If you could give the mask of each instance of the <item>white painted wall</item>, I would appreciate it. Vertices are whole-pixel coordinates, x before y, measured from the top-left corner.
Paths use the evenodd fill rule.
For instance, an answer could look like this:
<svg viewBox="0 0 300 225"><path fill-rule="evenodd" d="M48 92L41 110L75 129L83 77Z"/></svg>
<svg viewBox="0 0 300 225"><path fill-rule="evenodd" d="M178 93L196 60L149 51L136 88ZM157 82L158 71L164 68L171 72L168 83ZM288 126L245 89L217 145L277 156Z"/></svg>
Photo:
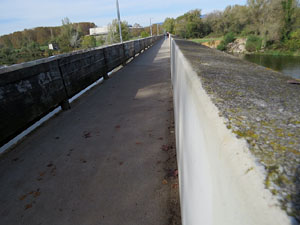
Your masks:
<svg viewBox="0 0 300 225"><path fill-rule="evenodd" d="M103 35L108 34L108 28L106 25L105 27L101 27L91 28L89 30L90 35Z"/></svg>
<svg viewBox="0 0 300 225"><path fill-rule="evenodd" d="M176 134L177 155L178 159L182 221L183 225L280 225L291 224L291 219L278 207L278 202L264 186L264 170L256 164L247 147L246 142L238 139L227 129L222 118L218 116L218 110L202 87L200 79L179 49L175 41L171 39L171 70L174 95L174 103Z"/></svg>

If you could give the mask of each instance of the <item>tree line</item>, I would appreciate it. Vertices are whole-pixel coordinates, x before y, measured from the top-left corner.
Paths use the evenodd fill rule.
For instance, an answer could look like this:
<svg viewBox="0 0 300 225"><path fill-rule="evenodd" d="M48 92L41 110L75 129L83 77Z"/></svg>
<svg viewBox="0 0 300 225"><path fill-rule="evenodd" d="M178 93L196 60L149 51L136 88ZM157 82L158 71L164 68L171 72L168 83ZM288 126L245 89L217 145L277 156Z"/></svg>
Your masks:
<svg viewBox="0 0 300 225"><path fill-rule="evenodd" d="M72 24L71 26L81 34L79 35L85 35L89 34L89 29L97 26L93 23L87 22L75 23L71 24L70 19L66 18L62 20L63 25L55 27L39 27L32 29L26 29L23 31L18 31L11 34L0 36L0 48L7 47L18 49L23 47L34 42L40 46L46 45L62 34L65 30L65 26Z"/></svg>
<svg viewBox="0 0 300 225"><path fill-rule="evenodd" d="M9 65L37 59L50 56L57 54L69 52L78 49L92 48L93 47L120 42L118 22L115 18L108 26L108 34L105 36L89 36L89 29L97 26L93 23L87 22L73 23L67 18L62 19L62 26L54 27L39 27L32 29L25 29L24 31L20 31L7 35L0 36L0 65ZM134 38L150 36L150 27L142 27L138 24L136 24L131 28L126 21L121 21L123 42ZM47 45L51 43L58 47L58 49L50 50ZM157 34L157 26L153 24L152 28L153 34ZM159 33L163 33L161 29Z"/></svg>
<svg viewBox="0 0 300 225"><path fill-rule="evenodd" d="M299 0L248 0L246 5L239 5L229 6L223 11L215 11L204 16L201 15L201 10L197 9L188 12L183 15L176 18L167 18L164 23L163 26L167 31L183 38L190 38L217 37L224 36L227 34L244 37L248 37L256 43L262 48L287 49L285 50L295 51L300 48L300 7Z"/></svg>
<svg viewBox="0 0 300 225"><path fill-rule="evenodd" d="M62 26L52 27L39 27L32 29L26 29L22 31L15 32L11 34L0 36L0 65L8 65L50 56L54 54L58 54L62 52L67 52L72 50L78 48L80 43L85 35L89 34L89 29L96 26L94 23L87 22L77 23L71 23L67 17L62 20ZM53 43L60 45L60 51L55 51L48 49L48 44Z"/></svg>

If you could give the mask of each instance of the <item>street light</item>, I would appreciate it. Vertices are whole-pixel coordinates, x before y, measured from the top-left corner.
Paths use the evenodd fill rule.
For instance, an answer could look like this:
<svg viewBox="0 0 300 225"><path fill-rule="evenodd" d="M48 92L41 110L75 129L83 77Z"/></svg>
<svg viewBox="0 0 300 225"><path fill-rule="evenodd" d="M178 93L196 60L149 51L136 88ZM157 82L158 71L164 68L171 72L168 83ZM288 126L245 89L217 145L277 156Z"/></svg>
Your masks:
<svg viewBox="0 0 300 225"><path fill-rule="evenodd" d="M121 24L120 17L119 5L118 0L116 0L117 13L119 28L120 38L120 42L123 43L122 34Z"/></svg>
<svg viewBox="0 0 300 225"><path fill-rule="evenodd" d="M159 24L157 22L157 37L159 34Z"/></svg>
<svg viewBox="0 0 300 225"><path fill-rule="evenodd" d="M150 19L150 33L152 37L152 28L151 17Z"/></svg>

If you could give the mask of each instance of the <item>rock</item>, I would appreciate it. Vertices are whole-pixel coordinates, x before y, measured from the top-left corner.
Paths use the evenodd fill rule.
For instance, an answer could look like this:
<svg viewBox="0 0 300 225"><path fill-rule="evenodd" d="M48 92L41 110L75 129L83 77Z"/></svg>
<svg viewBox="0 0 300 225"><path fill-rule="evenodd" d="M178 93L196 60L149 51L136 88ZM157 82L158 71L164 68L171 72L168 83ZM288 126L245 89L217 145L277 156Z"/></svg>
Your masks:
<svg viewBox="0 0 300 225"><path fill-rule="evenodd" d="M247 52L246 51L246 43L247 39L245 38L239 38L237 39L233 42L228 44L227 47L227 51L231 53L235 53L239 54Z"/></svg>

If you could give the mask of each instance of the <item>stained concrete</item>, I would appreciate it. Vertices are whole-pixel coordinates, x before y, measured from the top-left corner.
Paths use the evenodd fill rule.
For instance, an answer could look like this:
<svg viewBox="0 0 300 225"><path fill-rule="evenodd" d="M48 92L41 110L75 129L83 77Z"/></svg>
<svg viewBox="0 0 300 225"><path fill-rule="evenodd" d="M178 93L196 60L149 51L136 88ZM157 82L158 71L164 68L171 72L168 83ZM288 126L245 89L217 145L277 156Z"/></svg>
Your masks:
<svg viewBox="0 0 300 225"><path fill-rule="evenodd" d="M289 82L290 78L281 73L272 70L243 60L219 51L189 41L181 40L176 40L176 43L186 59L187 59L198 76L204 89L218 109L219 116L223 118L228 130L235 134L237 138L245 141L249 150L257 163L261 168L265 186L279 202L280 206L293 220L296 219L295 224L300 224L300 112L300 86ZM250 166L245 174L253 172Z"/></svg>
<svg viewBox="0 0 300 225"><path fill-rule="evenodd" d="M107 81L91 90L72 104L72 109L59 114L26 138L23 142L0 158L0 224L53 225L82 225L151 224L155 225L177 223L173 218L178 212L176 168L174 144L172 110L172 96L170 80L169 55L169 41L160 41L116 73Z"/></svg>

